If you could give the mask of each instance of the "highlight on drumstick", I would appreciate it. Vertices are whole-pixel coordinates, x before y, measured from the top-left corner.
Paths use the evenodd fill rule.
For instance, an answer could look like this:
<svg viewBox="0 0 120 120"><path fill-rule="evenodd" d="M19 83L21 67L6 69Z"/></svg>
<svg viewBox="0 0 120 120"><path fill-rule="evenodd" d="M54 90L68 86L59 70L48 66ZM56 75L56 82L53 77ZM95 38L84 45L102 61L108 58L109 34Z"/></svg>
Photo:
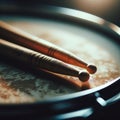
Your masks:
<svg viewBox="0 0 120 120"><path fill-rule="evenodd" d="M39 68L52 72L64 75L68 75L76 77L78 77L80 81L84 82L88 80L89 78L89 74L87 72L81 71L78 69L74 67L72 67L72 66L61 61L51 57L45 55L35 51L29 49L15 44L13 43L11 43L7 41L0 39L0 54L7 57L8 58L13 59L11 60L16 60L20 62L22 62L35 68Z"/></svg>
<svg viewBox="0 0 120 120"><path fill-rule="evenodd" d="M85 68L90 74L94 74L97 70L97 67L94 65L88 64L82 60L81 59L70 52L63 49L45 40L39 38L28 33L24 32L23 31L16 28L12 26L7 24L7 23L0 21L0 34L1 38L2 38L9 41L23 46L36 51L47 55L53 57L69 64L70 64L80 67Z"/></svg>

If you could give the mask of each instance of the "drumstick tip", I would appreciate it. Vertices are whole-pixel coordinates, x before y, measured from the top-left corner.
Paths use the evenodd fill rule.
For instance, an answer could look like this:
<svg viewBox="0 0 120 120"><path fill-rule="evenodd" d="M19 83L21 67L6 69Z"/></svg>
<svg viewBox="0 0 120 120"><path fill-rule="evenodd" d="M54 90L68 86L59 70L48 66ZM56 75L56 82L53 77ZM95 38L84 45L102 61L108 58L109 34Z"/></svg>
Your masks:
<svg viewBox="0 0 120 120"><path fill-rule="evenodd" d="M98 68L94 65L87 65L87 71L91 74L92 74L96 73L97 69Z"/></svg>
<svg viewBox="0 0 120 120"><path fill-rule="evenodd" d="M88 80L90 76L87 72L80 72L78 76L79 79L83 82L89 81Z"/></svg>

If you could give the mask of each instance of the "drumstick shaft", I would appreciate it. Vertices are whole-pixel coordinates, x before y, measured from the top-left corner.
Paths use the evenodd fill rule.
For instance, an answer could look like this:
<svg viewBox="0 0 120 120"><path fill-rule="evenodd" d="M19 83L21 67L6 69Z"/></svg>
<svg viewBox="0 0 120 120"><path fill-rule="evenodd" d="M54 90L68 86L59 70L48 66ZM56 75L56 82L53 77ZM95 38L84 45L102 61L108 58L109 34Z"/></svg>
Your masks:
<svg viewBox="0 0 120 120"><path fill-rule="evenodd" d="M94 66L90 66L85 62L70 52L67 51L49 42L32 35L28 33L22 31L10 25L8 25L8 24L1 21L0 22L0 34L1 38L2 38L11 42L21 45L30 49L32 49L38 52L40 52L47 55L58 59L67 63L81 67L86 69L92 74L96 72L96 67Z"/></svg>
<svg viewBox="0 0 120 120"><path fill-rule="evenodd" d="M0 39L0 54L7 57L12 58L12 60L17 60L29 65L33 67L44 69L49 71L61 74L68 75L72 76L79 77L79 78L81 81L85 81L89 79L89 74L85 72L82 72L76 68L69 65L61 61L51 57L45 55L35 51L29 49L15 44L13 43L11 43L7 41Z"/></svg>

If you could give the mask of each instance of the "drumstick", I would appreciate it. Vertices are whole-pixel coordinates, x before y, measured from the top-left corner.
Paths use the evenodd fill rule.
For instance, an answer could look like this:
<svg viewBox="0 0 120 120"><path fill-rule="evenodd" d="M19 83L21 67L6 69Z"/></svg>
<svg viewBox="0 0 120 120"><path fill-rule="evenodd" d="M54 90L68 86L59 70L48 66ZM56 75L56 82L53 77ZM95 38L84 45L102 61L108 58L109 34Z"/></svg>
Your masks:
<svg viewBox="0 0 120 120"><path fill-rule="evenodd" d="M82 82L83 80L83 82L88 80L89 78L89 74L87 72L81 71L78 69L69 65L70 64L67 64L59 60L45 55L40 53L24 47L17 45L13 43L11 43L7 41L0 39L0 54L7 57L11 58L12 60L16 60L24 63L29 65L33 67L39 68L47 70L51 72L67 75L78 77Z"/></svg>
<svg viewBox="0 0 120 120"><path fill-rule="evenodd" d="M70 52L63 49L45 40L39 38L28 33L24 32L23 31L16 28L12 26L7 24L7 23L0 21L0 37L4 39L14 43L19 44L30 49L32 49L38 52L40 52L47 55L58 59L67 63L81 67L86 69L90 74L94 74L97 70L96 66L87 64L87 63L82 60Z"/></svg>

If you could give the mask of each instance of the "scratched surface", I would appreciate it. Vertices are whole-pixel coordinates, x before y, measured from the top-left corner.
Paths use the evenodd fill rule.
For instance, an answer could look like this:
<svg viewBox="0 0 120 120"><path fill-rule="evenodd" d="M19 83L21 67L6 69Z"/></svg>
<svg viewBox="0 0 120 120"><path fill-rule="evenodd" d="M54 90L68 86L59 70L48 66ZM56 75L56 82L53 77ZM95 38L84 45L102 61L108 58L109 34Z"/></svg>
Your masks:
<svg viewBox="0 0 120 120"><path fill-rule="evenodd" d="M116 59L120 59L119 49L119 45L118 47L109 41L108 38L103 38L105 37L100 35L100 36L93 32L85 29L73 26L67 25L63 23L59 23L50 21L50 22L44 20L22 19L18 19L2 17L1 19L2 19L14 26L26 31L51 42L68 50L72 52L83 59L84 60L89 63L93 63L97 65L98 69L97 73L94 75L92 75L89 81L85 83L81 83L77 78L69 76L63 76L59 75L55 76L51 75L40 70L39 71L35 71L26 67L24 69L24 65L20 65L20 67L15 61L15 64L7 61L1 60L0 61L0 103L14 103L33 102L37 100L41 100L48 99L51 97L63 95L76 92L81 90L84 88L92 88L106 83L120 76L120 67L119 63ZM74 82L74 85L73 85L67 84L67 81L72 82L70 83ZM113 56L115 55L116 52L117 56ZM104 43L105 39L107 41ZM64 85L64 80L66 81ZM97 37L97 42L96 40Z"/></svg>

